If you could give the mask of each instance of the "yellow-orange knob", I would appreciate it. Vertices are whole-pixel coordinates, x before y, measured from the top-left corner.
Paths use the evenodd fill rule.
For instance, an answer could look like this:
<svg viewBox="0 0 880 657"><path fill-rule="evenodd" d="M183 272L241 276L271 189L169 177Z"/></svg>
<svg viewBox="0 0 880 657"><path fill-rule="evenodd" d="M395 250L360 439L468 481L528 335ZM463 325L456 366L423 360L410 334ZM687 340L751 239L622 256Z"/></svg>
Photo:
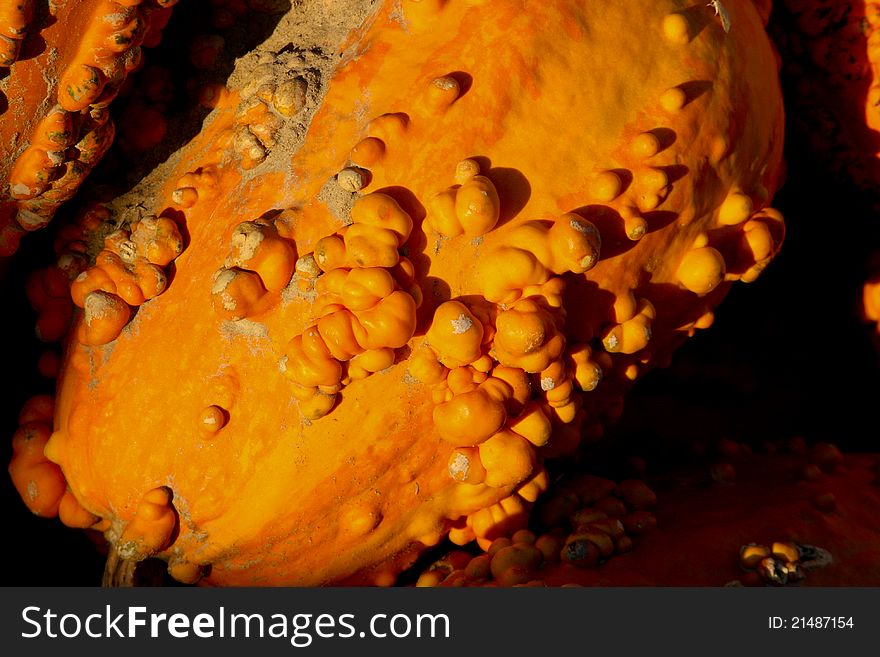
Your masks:
<svg viewBox="0 0 880 657"><path fill-rule="evenodd" d="M491 397L487 391L481 388L477 388L469 392L454 396L451 400L435 407L433 414L434 423L441 437L456 446L468 446L477 445L487 440L503 426L506 416L504 405Z"/></svg>
<svg viewBox="0 0 880 657"><path fill-rule="evenodd" d="M482 355L481 346L484 332L482 324L464 304L455 300L442 303L436 310L430 327L427 333L428 342L437 354L441 363L447 367L459 367L474 362Z"/></svg>
<svg viewBox="0 0 880 657"><path fill-rule="evenodd" d="M715 248L707 247L693 249L687 252L680 264L677 272L679 280L685 288L699 295L707 294L717 287L724 279L725 271L725 264L723 256Z"/></svg>
<svg viewBox="0 0 880 657"><path fill-rule="evenodd" d="M171 503L172 494L169 488L163 486L151 490L145 493L138 506L134 516L126 527L119 539L116 548L121 557L128 560L141 561L163 550L169 546L174 529L177 523L177 516Z"/></svg>
<svg viewBox="0 0 880 657"><path fill-rule="evenodd" d="M455 201L455 209L457 218L465 234L472 237L484 235L494 228L500 218L500 202L497 191L493 183L484 176L477 175L466 181L457 191Z"/></svg>
<svg viewBox="0 0 880 657"><path fill-rule="evenodd" d="M534 449L525 438L509 430L501 430L479 446L480 458L482 463L486 470L485 483L492 487L498 487L514 485L526 480L533 472L536 460Z"/></svg>
<svg viewBox="0 0 880 657"><path fill-rule="evenodd" d="M351 218L354 223L383 228L393 231L398 237L398 244L401 244L407 240L411 232L413 223L409 214L400 207L396 200L386 194L376 192L363 196L356 201L351 210Z"/></svg>

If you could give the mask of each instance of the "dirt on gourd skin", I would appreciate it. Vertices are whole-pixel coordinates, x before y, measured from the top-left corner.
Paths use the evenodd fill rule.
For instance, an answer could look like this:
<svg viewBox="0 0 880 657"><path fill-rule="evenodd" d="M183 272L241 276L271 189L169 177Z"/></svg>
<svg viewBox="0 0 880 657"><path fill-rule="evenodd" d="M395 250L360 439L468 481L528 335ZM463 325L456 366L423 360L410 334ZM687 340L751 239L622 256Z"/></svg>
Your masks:
<svg viewBox="0 0 880 657"><path fill-rule="evenodd" d="M296 0L283 15L252 15L223 34L225 45L217 65L209 72L189 70L189 81L193 88L205 83L221 83L229 89L241 93L260 75L271 73L270 84L300 78L306 83L302 110L283 120L265 160L254 168L243 172L239 189L228 192L233 198L253 179L267 171L284 172L288 184L294 182L290 168L293 156L302 146L313 116L319 109L334 71L352 54L346 48L355 30L365 29L382 0ZM111 220L88 237L88 254L92 262L102 248L106 235L152 214L159 214L164 208L156 205L162 189L179 165L182 151L196 135L214 119L214 114L199 106L194 94L187 93L182 110L168 117L168 129L162 143L123 166L126 161L116 144L103 162L85 182L77 199L62 211L61 221L75 215L78 209L96 202L104 204L111 211ZM154 584L167 580L164 569L148 568L153 560L138 564L125 560L111 548L102 581L105 585L130 586L144 578ZM228 339L252 340L254 349L267 338L265 325L254 322L224 322L221 329ZM341 188L331 179L322 191L321 199L337 217L345 217L356 195ZM157 50L164 48L172 53L154 58L160 61L186 61L189 43L167 37ZM104 536L112 546L118 539L119 529L116 525ZM188 154L198 158L211 148L213 144L203 144L203 153ZM231 152L227 154L231 166L237 166L236 155ZM115 108L117 112L125 107L123 97ZM145 52L148 67L154 53Z"/></svg>
<svg viewBox="0 0 880 657"><path fill-rule="evenodd" d="M301 147L313 117L319 108L334 71L352 55L351 49L347 49L353 33L366 27L375 15L382 0L295 0L284 14L249 14L235 26L222 32L225 47L210 71L190 70L186 83L191 89L207 83L219 83L234 91L254 97L257 77L275 85L298 78L306 82L302 110L283 120L264 161L243 173L239 188L228 193L234 197L253 179L269 171L284 173L287 184L296 183L290 168L293 156ZM179 164L182 150L215 116L199 105L193 93L187 93L183 109L168 118L168 130L161 144L140 155L127 166L115 144L104 163L86 183L80 198L87 203L101 202L112 212L112 221L89 238L89 254L93 259L103 247L104 237L115 229L127 227L145 216L160 213L164 208L155 205L160 191ZM188 7L182 2L165 31L166 37L155 52L145 51L147 67L154 61L186 62L188 44L172 38L176 13ZM329 182L321 198L336 216L346 216L355 195ZM192 21L195 17L184 14L179 18ZM213 145L205 144L202 148L206 151Z"/></svg>

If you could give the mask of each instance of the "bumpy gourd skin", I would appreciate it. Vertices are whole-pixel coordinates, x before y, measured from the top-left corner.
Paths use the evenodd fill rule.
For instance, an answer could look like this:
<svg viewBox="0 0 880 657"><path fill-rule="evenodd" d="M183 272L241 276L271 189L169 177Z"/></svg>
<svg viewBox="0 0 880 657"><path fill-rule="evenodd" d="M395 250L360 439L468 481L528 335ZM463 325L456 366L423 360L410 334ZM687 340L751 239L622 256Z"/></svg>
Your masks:
<svg viewBox="0 0 880 657"><path fill-rule="evenodd" d="M116 131L108 109L128 74L141 66L142 46L156 45L176 0L68 0L64 2L35 2L31 0L9 0L0 7L0 73L9 68L0 87L0 137L4 157L0 159L0 258L15 253L22 237L29 231L40 229L49 223L59 206L70 199L110 146Z"/></svg>
<svg viewBox="0 0 880 657"><path fill-rule="evenodd" d="M767 205L779 179L783 119L774 58L753 2L725 1L733 26L727 33L710 7L676 0L618 2L408 1L384 5L366 34L353 41L300 150L284 167L238 137L255 125L283 125L274 108L238 105L237 93L225 95L151 209L157 217L173 219L188 238L166 290L144 303L116 339L103 346L74 333L59 380L55 428L45 454L60 467L72 492L127 560L158 554L181 579L216 584L389 583L419 552L448 534L456 543L491 541L523 527L531 505L549 484L543 460L572 453L619 413L624 390L649 367L664 363L687 335L712 323L711 311L736 279L754 280L783 240L782 218Z"/></svg>

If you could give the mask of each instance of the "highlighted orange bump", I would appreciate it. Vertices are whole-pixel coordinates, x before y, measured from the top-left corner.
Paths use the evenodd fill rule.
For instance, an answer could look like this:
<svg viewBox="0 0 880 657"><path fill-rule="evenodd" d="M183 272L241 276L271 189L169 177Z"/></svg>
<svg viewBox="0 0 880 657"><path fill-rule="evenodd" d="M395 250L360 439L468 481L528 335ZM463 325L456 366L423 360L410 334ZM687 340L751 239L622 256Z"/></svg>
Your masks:
<svg viewBox="0 0 880 657"><path fill-rule="evenodd" d="M84 319L81 326L80 343L91 346L98 346L106 344L116 339L131 317L131 310L128 304L117 295L100 290L95 290L85 295L84 304Z"/></svg>
<svg viewBox="0 0 880 657"><path fill-rule="evenodd" d="M614 353L632 354L646 347L652 336L651 324L657 315L653 305L647 299L639 299L636 314L631 318L606 330L602 342L607 352Z"/></svg>
<svg viewBox="0 0 880 657"><path fill-rule="evenodd" d="M133 517L121 535L116 547L118 553L123 559L141 561L162 551L170 545L172 534L177 523L177 515L172 505L172 494L169 488L163 486L151 490L144 494Z"/></svg>
<svg viewBox="0 0 880 657"><path fill-rule="evenodd" d="M460 447L477 445L487 440L502 428L507 417L503 401L490 394L490 390L485 387L479 387L471 391L455 396L450 400L435 407L433 413L434 424L441 437L452 444Z"/></svg>
<svg viewBox="0 0 880 657"><path fill-rule="evenodd" d="M705 295L715 289L724 279L726 269L724 259L720 252L713 248L708 246L690 250L682 259L677 272L679 280L684 287L698 295Z"/></svg>
<svg viewBox="0 0 880 657"><path fill-rule="evenodd" d="M12 443L13 453L9 466L9 473L15 487L25 504L32 513L45 517L56 517L58 510L66 490L66 482L60 467L50 461L44 454L44 449L51 433L50 425L43 421L31 421L22 423L14 434Z"/></svg>
<svg viewBox="0 0 880 657"><path fill-rule="evenodd" d="M456 179L462 181L459 185L451 187L436 194L428 200L426 224L442 236L450 238L462 235L472 238L484 235L492 230L500 219L500 202L497 190L489 178L474 172L474 167L479 172L479 165L473 160L463 160L456 169Z"/></svg>
<svg viewBox="0 0 880 657"><path fill-rule="evenodd" d="M427 335L428 342L437 354L440 362L450 368L463 366L476 361L482 354L483 326L466 305L455 300L442 303L436 310Z"/></svg>

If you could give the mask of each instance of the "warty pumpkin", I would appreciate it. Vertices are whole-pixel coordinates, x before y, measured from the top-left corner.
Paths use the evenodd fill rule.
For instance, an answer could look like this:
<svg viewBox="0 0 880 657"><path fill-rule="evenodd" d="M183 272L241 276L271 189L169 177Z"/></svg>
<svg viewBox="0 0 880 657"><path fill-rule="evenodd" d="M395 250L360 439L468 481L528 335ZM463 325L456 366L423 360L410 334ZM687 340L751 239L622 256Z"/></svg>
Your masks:
<svg viewBox="0 0 880 657"><path fill-rule="evenodd" d="M11 0L0 6L0 73L7 69L0 84L0 142L4 151L0 163L0 259L13 255L25 233L45 227L60 206L71 198L113 142L115 127L108 109L129 74L141 66L143 47L156 45L176 0L75 0L52 2L29 0Z"/></svg>
<svg viewBox="0 0 880 657"><path fill-rule="evenodd" d="M150 215L115 232L107 208L89 207L70 230L70 243L104 236L103 247L87 269L69 272L76 311L59 378L52 422L44 413L12 457L13 480L33 511L104 531L112 546L108 581L148 556L162 558L180 581L225 585L360 583L387 585L426 548L444 538L484 546L524 528L532 505L549 484L545 462L574 453L620 413L624 391L651 366L665 364L682 340L712 323L712 310L735 280L754 281L784 239L783 217L767 205L780 180L783 115L774 59L761 16L750 0L724 1L726 22L709 6L674 0L604 1L408 0L381 4L349 39L330 82L303 87L306 73L285 68L285 53L265 51L260 75L215 95L216 108L148 204ZM308 134L295 154L283 147L285 132L308 120Z"/></svg>

